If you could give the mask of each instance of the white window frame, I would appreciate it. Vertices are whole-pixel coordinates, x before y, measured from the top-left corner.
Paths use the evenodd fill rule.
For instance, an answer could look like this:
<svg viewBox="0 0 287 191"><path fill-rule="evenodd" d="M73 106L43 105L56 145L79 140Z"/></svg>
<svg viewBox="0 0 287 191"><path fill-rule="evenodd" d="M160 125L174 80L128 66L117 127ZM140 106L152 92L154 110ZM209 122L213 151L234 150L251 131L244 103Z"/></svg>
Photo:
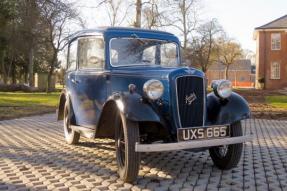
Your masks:
<svg viewBox="0 0 287 191"><path fill-rule="evenodd" d="M280 73L281 71L280 62L273 61L275 62L271 62L270 78L270 79L275 80L281 79L280 78Z"/></svg>
<svg viewBox="0 0 287 191"><path fill-rule="evenodd" d="M281 33L271 33L271 50L281 50Z"/></svg>

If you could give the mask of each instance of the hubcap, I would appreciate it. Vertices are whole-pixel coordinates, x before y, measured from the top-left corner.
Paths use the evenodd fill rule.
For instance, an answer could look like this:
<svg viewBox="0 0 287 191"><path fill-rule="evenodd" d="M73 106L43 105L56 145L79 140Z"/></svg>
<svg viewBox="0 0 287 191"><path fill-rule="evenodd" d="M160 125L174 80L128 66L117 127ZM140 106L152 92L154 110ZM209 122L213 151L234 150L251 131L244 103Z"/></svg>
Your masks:
<svg viewBox="0 0 287 191"><path fill-rule="evenodd" d="M226 145L218 147L218 152L220 157L222 157L222 158L226 156L228 150L228 146Z"/></svg>

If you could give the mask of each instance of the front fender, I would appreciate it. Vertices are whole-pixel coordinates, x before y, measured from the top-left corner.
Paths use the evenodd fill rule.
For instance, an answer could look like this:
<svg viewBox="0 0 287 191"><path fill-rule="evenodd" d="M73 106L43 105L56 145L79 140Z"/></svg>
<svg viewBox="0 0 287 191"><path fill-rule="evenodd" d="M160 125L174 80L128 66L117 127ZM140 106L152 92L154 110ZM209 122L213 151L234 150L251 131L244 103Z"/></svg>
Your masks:
<svg viewBox="0 0 287 191"><path fill-rule="evenodd" d="M106 137L113 138L115 130L114 127L119 124L116 123L117 112L122 112L126 118L133 121L142 122L161 122L160 117L152 108L148 103L144 103L140 95L136 93L130 94L132 93L115 93L109 97L105 104L104 104L100 119L97 126L96 133L96 137Z"/></svg>
<svg viewBox="0 0 287 191"><path fill-rule="evenodd" d="M238 121L249 118L251 116L249 107L247 102L243 97L238 94L233 92L229 98L225 99L221 99L217 97L214 93L209 93L207 96L207 122L210 124L214 125L227 124L231 124L237 121Z"/></svg>
<svg viewBox="0 0 287 191"><path fill-rule="evenodd" d="M155 122L161 122L160 117L156 112L151 106L150 104L146 103L143 101L142 96L136 93L130 94L132 93L117 93L109 97L109 101L111 100L115 101L116 104L120 112L124 113L127 119L134 121L138 121L140 122L144 121Z"/></svg>

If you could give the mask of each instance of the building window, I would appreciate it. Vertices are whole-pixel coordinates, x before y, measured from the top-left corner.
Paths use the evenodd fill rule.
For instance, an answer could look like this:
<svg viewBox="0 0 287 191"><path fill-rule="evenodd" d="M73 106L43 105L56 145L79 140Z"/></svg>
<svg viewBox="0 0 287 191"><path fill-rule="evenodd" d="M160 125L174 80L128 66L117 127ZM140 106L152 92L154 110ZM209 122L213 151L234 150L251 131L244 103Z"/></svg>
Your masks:
<svg viewBox="0 0 287 191"><path fill-rule="evenodd" d="M281 34L279 33L272 33L271 36L271 50L280 50L281 48Z"/></svg>
<svg viewBox="0 0 287 191"><path fill-rule="evenodd" d="M280 79L280 63L278 62L272 62L271 65L271 79Z"/></svg>

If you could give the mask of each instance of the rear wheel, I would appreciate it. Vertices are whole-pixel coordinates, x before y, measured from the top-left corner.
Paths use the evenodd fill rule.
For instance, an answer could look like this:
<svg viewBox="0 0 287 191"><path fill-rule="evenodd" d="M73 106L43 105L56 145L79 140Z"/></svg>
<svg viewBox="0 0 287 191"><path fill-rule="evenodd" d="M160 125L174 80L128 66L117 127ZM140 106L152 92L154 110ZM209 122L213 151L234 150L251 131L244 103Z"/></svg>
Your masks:
<svg viewBox="0 0 287 191"><path fill-rule="evenodd" d="M220 169L225 170L232 169L230 168L236 167L240 160L243 146L243 142L238 144L226 145L221 146L213 147L209 149L209 152L214 164ZM242 129L240 121L231 124L230 128L232 137L241 136L242 136Z"/></svg>
<svg viewBox="0 0 287 191"><path fill-rule="evenodd" d="M80 137L80 133L75 131L71 128L71 124L74 124L75 120L75 117L73 111L71 107L70 101L67 99L65 103L64 112L64 133L65 139L68 144L77 144L79 141Z"/></svg>
<svg viewBox="0 0 287 191"><path fill-rule="evenodd" d="M126 182L132 183L135 179L136 180L138 174L140 163L140 154L137 152L135 152L135 146L136 142L139 142L139 130L138 123L126 119L124 115L120 113L117 120L118 124L115 131L115 135L116 155L118 167L118 171L120 178Z"/></svg>

